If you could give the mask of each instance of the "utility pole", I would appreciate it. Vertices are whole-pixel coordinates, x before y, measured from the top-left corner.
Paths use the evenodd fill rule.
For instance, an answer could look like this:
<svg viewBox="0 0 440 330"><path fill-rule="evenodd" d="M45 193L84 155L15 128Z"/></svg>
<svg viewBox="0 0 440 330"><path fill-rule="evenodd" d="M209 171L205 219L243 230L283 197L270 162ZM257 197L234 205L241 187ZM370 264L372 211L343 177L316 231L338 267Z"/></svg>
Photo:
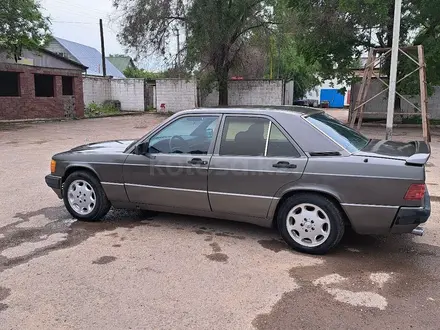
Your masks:
<svg viewBox="0 0 440 330"><path fill-rule="evenodd" d="M180 32L178 27L176 27L175 30L177 41L177 63L179 69L181 65L180 50Z"/></svg>
<svg viewBox="0 0 440 330"><path fill-rule="evenodd" d="M101 48L102 59L102 63L103 75L105 78L106 74L106 65L105 48L103 28L103 24L102 19L99 20L100 28Z"/></svg>
<svg viewBox="0 0 440 330"><path fill-rule="evenodd" d="M386 139L388 140L392 139L394 119L394 112L396 92L397 74L397 70L399 50L400 30L402 0L395 0L394 20L393 27L393 38L392 42L391 63L389 81L389 87L388 106L387 111L386 134Z"/></svg>
<svg viewBox="0 0 440 330"><path fill-rule="evenodd" d="M278 58L277 63L278 61L277 70L277 79L280 79L281 60L281 49L280 38L280 34L278 34L277 39L277 44Z"/></svg>

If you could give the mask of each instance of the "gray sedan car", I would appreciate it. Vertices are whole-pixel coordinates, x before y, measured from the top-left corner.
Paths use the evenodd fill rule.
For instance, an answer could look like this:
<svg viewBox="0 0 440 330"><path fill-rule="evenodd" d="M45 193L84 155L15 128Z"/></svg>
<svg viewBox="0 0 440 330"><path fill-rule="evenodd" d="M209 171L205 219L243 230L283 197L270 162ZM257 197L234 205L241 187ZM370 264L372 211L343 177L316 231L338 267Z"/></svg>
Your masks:
<svg viewBox="0 0 440 330"><path fill-rule="evenodd" d="M338 244L348 225L358 234L423 233L423 228L418 226L430 217L430 199L425 183L425 167L430 155L430 146L423 142L400 142L372 140L351 129L320 110L306 107L244 107L188 110L175 114L143 137L134 141L120 140L87 144L53 156L50 175L46 176L46 182L64 202L68 211L79 220L96 221L104 217L111 207L161 211L247 222L266 227L276 226L284 239L295 250L322 255Z"/></svg>

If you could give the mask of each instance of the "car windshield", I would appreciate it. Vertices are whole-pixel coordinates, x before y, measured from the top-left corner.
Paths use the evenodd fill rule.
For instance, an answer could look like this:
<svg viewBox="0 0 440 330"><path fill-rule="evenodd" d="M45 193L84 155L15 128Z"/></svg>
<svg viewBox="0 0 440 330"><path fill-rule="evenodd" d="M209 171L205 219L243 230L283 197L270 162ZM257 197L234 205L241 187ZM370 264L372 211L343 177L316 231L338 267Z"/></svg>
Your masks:
<svg viewBox="0 0 440 330"><path fill-rule="evenodd" d="M353 129L352 129L329 115L324 113L319 113L306 117L307 121L323 132L336 142L342 146L348 151L352 153L361 150L369 143L369 139Z"/></svg>

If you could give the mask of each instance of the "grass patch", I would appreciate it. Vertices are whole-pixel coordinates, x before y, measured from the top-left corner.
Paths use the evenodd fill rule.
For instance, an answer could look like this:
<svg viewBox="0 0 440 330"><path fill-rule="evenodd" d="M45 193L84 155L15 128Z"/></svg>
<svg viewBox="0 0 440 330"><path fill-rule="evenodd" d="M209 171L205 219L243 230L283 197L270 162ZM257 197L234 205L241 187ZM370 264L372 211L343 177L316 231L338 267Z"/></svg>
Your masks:
<svg viewBox="0 0 440 330"><path fill-rule="evenodd" d="M402 124L422 124L422 120L421 116L409 116L411 117L403 118L402 120ZM431 119L430 122L431 125L440 125L440 120L438 119Z"/></svg>
<svg viewBox="0 0 440 330"><path fill-rule="evenodd" d="M113 115L121 113L116 107L111 104L99 104L92 102L86 107L85 112L85 116L86 118L90 118Z"/></svg>
<svg viewBox="0 0 440 330"><path fill-rule="evenodd" d="M421 116L409 116L411 117L402 118L402 120L401 124L406 124L421 125L422 121ZM369 123L384 124L386 123L386 119L380 118L364 118L362 123ZM430 121L430 125L440 125L440 120L438 119L431 119ZM395 125L399 123L395 121Z"/></svg>

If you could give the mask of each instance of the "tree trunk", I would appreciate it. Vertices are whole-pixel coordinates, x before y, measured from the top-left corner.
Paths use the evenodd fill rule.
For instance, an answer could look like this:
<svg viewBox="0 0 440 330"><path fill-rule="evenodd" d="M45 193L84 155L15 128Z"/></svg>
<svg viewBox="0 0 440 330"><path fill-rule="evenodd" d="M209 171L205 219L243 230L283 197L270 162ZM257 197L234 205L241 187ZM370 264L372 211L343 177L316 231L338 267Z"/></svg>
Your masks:
<svg viewBox="0 0 440 330"><path fill-rule="evenodd" d="M221 72L218 77L219 100L219 106L227 106L228 104L228 74L227 70L221 70Z"/></svg>

